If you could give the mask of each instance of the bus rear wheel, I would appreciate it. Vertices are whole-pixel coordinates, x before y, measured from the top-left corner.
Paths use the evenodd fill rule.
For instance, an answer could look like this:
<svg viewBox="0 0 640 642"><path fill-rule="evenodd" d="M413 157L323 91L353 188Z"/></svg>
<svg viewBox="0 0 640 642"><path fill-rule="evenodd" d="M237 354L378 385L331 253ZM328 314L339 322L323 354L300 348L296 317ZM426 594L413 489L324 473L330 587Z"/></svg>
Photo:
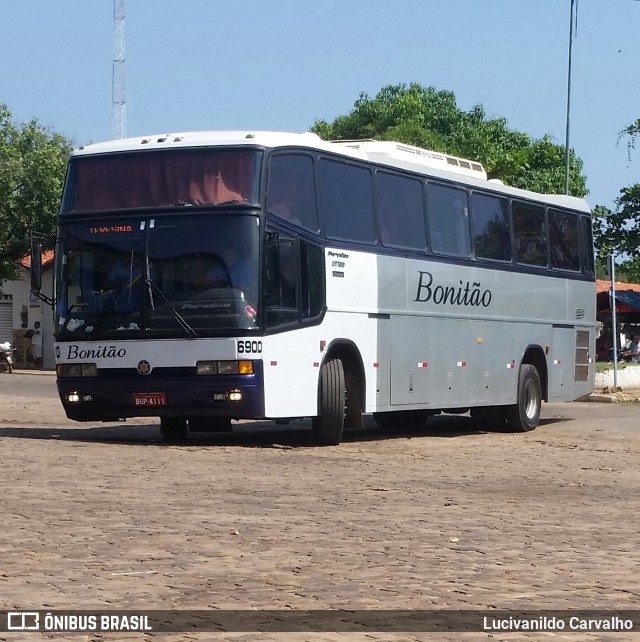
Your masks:
<svg viewBox="0 0 640 642"><path fill-rule="evenodd" d="M527 364L520 365L518 384L517 403L505 408L505 419L507 429L513 432L526 432L535 429L539 422L542 398L542 389L539 375L537 370L534 366Z"/></svg>
<svg viewBox="0 0 640 642"><path fill-rule="evenodd" d="M160 432L163 438L173 441L186 439L189 431L187 426L187 422L185 418L177 417L161 417L161 423Z"/></svg>
<svg viewBox="0 0 640 642"><path fill-rule="evenodd" d="M337 445L342 441L345 419L346 395L345 375L342 360L338 359L329 359L322 365L320 376L318 406L318 416L314 417L312 423L315 440L317 445Z"/></svg>

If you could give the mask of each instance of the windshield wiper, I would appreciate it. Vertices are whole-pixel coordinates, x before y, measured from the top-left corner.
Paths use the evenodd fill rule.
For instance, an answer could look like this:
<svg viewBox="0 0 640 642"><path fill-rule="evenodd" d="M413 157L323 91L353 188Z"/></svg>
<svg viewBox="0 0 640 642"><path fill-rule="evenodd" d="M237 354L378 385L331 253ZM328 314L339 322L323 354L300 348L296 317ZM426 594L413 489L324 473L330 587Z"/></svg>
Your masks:
<svg viewBox="0 0 640 642"><path fill-rule="evenodd" d="M185 331L189 338L196 338L197 334L195 331L175 308L162 291L152 279L150 273L150 268L148 258L145 263L145 282L148 288L152 309L155 309L153 298L153 292L155 292L169 310L171 314L178 323Z"/></svg>

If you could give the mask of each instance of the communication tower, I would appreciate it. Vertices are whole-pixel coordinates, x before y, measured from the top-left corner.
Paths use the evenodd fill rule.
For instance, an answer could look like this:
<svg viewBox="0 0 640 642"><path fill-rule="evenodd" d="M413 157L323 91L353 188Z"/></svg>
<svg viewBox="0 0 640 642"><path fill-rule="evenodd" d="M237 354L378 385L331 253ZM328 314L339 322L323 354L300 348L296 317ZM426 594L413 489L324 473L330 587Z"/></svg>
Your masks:
<svg viewBox="0 0 640 642"><path fill-rule="evenodd" d="M114 28L113 62L112 67L112 139L121 139L126 137L126 104L125 81L125 0L114 0L113 8Z"/></svg>

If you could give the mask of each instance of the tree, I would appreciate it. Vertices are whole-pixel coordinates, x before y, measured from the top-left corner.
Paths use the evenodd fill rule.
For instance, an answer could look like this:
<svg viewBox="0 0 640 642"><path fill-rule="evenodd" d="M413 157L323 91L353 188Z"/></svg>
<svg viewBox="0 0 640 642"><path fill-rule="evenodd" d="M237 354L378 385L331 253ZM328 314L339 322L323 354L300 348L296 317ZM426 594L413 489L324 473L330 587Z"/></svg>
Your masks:
<svg viewBox="0 0 640 642"><path fill-rule="evenodd" d="M597 206L593 211L594 241L597 251L597 275L601 278L608 278L607 263L607 257L611 254L624 260L616 265L616 280L631 282L640 282L640 183L632 186L621 190L621 196L615 200L616 207L613 211L602 206Z"/></svg>
<svg viewBox="0 0 640 642"><path fill-rule="evenodd" d="M629 136L628 144L629 156L631 156L631 151L635 148L635 144L636 138L640 133L640 118L633 123L624 128L620 133L618 137Z"/></svg>
<svg viewBox="0 0 640 642"><path fill-rule="evenodd" d="M347 115L339 116L331 123L321 120L315 121L312 130L326 140L374 138L381 140L394 140L482 162L490 178L497 178L512 186L548 193L564 193L564 147L554 143L549 135L534 140L527 134L510 129L505 118L487 118L482 105L476 105L466 112L458 108L454 94L449 91L438 91L431 87L427 88L415 83L408 86L404 84L385 86L373 99L363 92L356 101L353 110ZM570 152L570 191L573 196L586 195L586 179L582 174L583 161Z"/></svg>
<svg viewBox="0 0 640 642"><path fill-rule="evenodd" d="M615 211L601 206L596 207L594 211L594 240L598 253L598 275L606 275L606 260L608 255L613 254L623 258L622 262L616 265L616 279L633 282L640 282L640 182L620 190L620 195L615 201ZM628 150L630 155L635 146L635 138L640 132L640 119L620 132L620 136L629 136Z"/></svg>
<svg viewBox="0 0 640 642"><path fill-rule="evenodd" d="M59 207L67 160L71 151L71 143L61 135L48 132L34 119L19 127L12 122L10 113L6 105L0 103L0 282L15 277L17 260L28 254L30 245L30 232L35 231L50 236L51 240L45 243L47 249L52 247L55 234L56 214Z"/></svg>

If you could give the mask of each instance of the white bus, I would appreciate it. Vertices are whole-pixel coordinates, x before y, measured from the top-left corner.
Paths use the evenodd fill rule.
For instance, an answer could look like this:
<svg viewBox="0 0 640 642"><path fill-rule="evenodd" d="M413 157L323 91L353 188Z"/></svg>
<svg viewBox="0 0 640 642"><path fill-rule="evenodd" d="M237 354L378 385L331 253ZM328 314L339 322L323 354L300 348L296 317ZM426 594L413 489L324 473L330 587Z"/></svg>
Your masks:
<svg viewBox="0 0 640 642"><path fill-rule="evenodd" d="M163 436L182 439L191 431L230 430L231 420L312 418L317 444L339 444L345 428L360 427L367 412L381 425L419 426L439 411L486 414L513 431L529 431L538 425L542 401L577 399L593 390L595 339L595 283L590 210L583 199L518 190L489 179L479 163L392 142L360 141L325 142L315 135L262 132L200 132L146 137L88 145L72 153L59 218L56 258L55 326L58 387L67 416L77 421L114 420L136 416L159 416Z"/></svg>

